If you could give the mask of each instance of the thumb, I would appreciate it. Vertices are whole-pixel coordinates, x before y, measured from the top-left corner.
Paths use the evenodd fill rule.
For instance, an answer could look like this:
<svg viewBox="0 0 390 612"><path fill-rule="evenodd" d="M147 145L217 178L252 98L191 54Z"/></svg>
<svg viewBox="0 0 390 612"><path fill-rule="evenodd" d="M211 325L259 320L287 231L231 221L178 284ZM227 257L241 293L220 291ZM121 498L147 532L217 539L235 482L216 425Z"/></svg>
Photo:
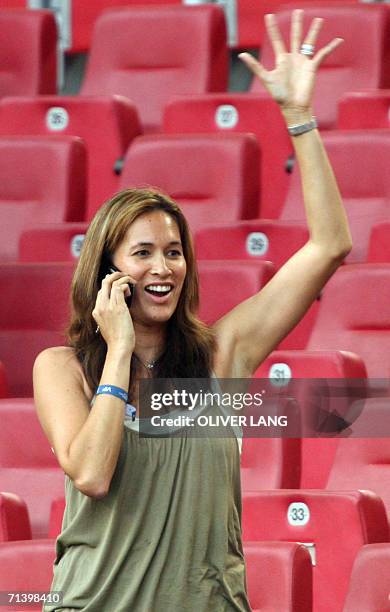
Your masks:
<svg viewBox="0 0 390 612"><path fill-rule="evenodd" d="M261 63L254 58L251 54L245 52L238 55L239 59L245 63L249 70L250 70L257 76L261 79L265 79L267 72Z"/></svg>

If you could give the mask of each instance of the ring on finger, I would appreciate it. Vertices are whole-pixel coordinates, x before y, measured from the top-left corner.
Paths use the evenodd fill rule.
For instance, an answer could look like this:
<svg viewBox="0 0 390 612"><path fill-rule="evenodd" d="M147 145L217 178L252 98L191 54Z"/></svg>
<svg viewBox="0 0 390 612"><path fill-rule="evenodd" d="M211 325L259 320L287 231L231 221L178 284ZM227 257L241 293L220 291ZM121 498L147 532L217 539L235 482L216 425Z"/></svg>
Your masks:
<svg viewBox="0 0 390 612"><path fill-rule="evenodd" d="M307 43L302 43L300 49L300 53L307 56L311 57L313 56L315 51L315 47L313 44Z"/></svg>

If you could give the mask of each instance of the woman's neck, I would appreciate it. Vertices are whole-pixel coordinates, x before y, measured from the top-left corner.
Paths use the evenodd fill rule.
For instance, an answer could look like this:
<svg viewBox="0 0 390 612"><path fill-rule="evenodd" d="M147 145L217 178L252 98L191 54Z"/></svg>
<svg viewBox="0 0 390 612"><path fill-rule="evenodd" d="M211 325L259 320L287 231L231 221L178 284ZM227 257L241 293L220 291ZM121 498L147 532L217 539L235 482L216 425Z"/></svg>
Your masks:
<svg viewBox="0 0 390 612"><path fill-rule="evenodd" d="M166 337L166 324L161 325L147 326L138 322L134 322L135 335L136 339L134 353L144 362L152 362L160 356L164 349Z"/></svg>

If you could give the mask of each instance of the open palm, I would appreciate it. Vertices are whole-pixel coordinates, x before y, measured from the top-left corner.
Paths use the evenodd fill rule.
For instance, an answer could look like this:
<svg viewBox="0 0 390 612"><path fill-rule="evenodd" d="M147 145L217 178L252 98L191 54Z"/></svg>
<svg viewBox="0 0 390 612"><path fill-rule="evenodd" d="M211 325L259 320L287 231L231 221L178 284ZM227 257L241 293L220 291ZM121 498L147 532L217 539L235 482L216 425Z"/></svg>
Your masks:
<svg viewBox="0 0 390 612"><path fill-rule="evenodd" d="M243 53L239 56L253 73L257 76L274 99L282 108L307 109L311 107L316 74L318 68L323 60L337 47L344 41L338 37L321 49L312 58L301 53L301 42L314 46L323 22L320 17L313 20L306 38L302 41L303 10L297 9L292 12L290 52L287 50L277 25L276 19L273 14L266 15L265 20L266 27L275 55L275 68L269 72L260 63L248 53Z"/></svg>

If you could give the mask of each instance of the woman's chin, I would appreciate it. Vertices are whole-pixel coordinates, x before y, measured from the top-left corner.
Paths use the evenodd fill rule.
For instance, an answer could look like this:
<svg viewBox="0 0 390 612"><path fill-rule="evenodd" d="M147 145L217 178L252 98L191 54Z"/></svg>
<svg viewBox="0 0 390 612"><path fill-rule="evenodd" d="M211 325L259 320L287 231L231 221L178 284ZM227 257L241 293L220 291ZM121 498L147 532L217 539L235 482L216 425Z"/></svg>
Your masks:
<svg viewBox="0 0 390 612"><path fill-rule="evenodd" d="M131 310L131 315L135 323L137 322L141 323L145 325L149 325L164 324L168 322L174 313L174 309L171 307L163 307L159 306L159 307L143 309L139 308L134 309L134 311Z"/></svg>

